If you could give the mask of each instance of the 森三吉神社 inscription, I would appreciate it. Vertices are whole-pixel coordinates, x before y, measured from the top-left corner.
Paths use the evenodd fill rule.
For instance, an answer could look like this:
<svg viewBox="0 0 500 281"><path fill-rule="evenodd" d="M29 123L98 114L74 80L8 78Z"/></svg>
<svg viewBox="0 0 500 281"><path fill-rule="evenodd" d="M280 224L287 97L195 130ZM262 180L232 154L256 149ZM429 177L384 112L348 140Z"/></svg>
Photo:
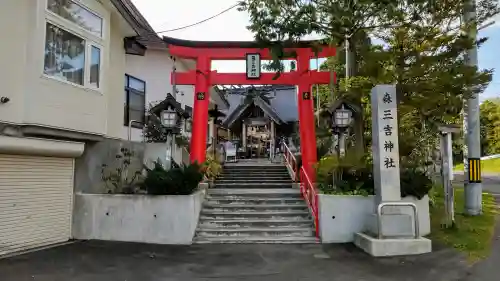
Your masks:
<svg viewBox="0 0 500 281"><path fill-rule="evenodd" d="M374 171L374 175L377 203L388 201L400 201L400 177L399 160L398 137L397 108L396 90L395 85L378 85L373 88L371 95L372 113L372 142Z"/></svg>

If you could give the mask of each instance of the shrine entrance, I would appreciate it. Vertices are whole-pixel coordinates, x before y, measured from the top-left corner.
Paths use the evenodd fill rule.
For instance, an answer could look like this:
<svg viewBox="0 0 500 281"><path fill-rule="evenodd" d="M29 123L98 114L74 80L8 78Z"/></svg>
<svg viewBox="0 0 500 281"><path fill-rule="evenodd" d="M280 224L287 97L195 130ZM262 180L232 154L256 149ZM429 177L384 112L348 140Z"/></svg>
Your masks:
<svg viewBox="0 0 500 281"><path fill-rule="evenodd" d="M322 45L316 53L313 49L318 44L313 41L303 41L285 46L285 51L295 53L295 58L284 58L290 60L296 60L296 71L282 73L277 79L274 73L261 73L261 60L272 60L270 50L262 47L256 42L242 42L230 41L226 42L214 41L193 41L164 37L164 41L168 44L169 53L173 56L195 60L196 64L195 70L184 72L173 72L171 79L178 85L195 85L195 96L193 114L192 136L190 146L190 161L201 163L205 162L206 152L207 126L208 121L209 89L215 85L292 85L298 88L298 111L301 144L302 164L308 174L312 175L312 167L317 161L313 99L311 89L313 84L330 84L330 72L320 72L310 69L310 63L312 59L324 58L335 56L335 48ZM211 64L213 60L246 60L246 73L220 73L211 70Z"/></svg>

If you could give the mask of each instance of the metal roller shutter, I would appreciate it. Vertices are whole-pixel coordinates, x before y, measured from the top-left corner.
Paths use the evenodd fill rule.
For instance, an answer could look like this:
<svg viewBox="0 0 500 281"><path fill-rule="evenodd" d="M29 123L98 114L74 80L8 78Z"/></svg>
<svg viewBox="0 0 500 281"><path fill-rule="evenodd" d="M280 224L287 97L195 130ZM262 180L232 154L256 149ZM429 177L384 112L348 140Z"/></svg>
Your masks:
<svg viewBox="0 0 500 281"><path fill-rule="evenodd" d="M73 198L73 188L74 158L65 158L15 155L0 155L0 255L29 249L69 240L71 233L71 222Z"/></svg>

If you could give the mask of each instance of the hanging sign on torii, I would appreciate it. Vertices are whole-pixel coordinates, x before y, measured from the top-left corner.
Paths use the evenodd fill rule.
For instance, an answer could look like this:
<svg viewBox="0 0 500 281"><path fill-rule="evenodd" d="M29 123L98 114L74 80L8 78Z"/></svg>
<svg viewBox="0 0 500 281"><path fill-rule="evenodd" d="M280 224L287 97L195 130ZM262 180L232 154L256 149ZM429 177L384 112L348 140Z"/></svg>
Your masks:
<svg viewBox="0 0 500 281"><path fill-rule="evenodd" d="M246 73L247 79L260 79L261 73L261 63L260 54L256 53L248 53L250 54L246 54Z"/></svg>

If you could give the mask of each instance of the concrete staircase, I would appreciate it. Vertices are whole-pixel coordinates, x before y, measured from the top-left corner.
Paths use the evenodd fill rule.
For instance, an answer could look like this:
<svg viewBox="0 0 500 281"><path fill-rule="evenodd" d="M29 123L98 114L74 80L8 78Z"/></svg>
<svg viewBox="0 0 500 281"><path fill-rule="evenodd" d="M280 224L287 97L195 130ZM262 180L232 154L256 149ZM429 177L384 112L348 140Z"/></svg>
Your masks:
<svg viewBox="0 0 500 281"><path fill-rule="evenodd" d="M292 188L292 181L285 166L281 164L273 164L272 163L259 165L255 164L244 165L246 164L237 165L233 164L224 166L224 171L215 183L217 188Z"/></svg>
<svg viewBox="0 0 500 281"><path fill-rule="evenodd" d="M226 166L223 174L216 184L216 188L209 189L200 215L200 219L193 243L317 243L314 231L313 222L306 204L298 189L291 189L292 182L284 166L272 164L260 166Z"/></svg>

